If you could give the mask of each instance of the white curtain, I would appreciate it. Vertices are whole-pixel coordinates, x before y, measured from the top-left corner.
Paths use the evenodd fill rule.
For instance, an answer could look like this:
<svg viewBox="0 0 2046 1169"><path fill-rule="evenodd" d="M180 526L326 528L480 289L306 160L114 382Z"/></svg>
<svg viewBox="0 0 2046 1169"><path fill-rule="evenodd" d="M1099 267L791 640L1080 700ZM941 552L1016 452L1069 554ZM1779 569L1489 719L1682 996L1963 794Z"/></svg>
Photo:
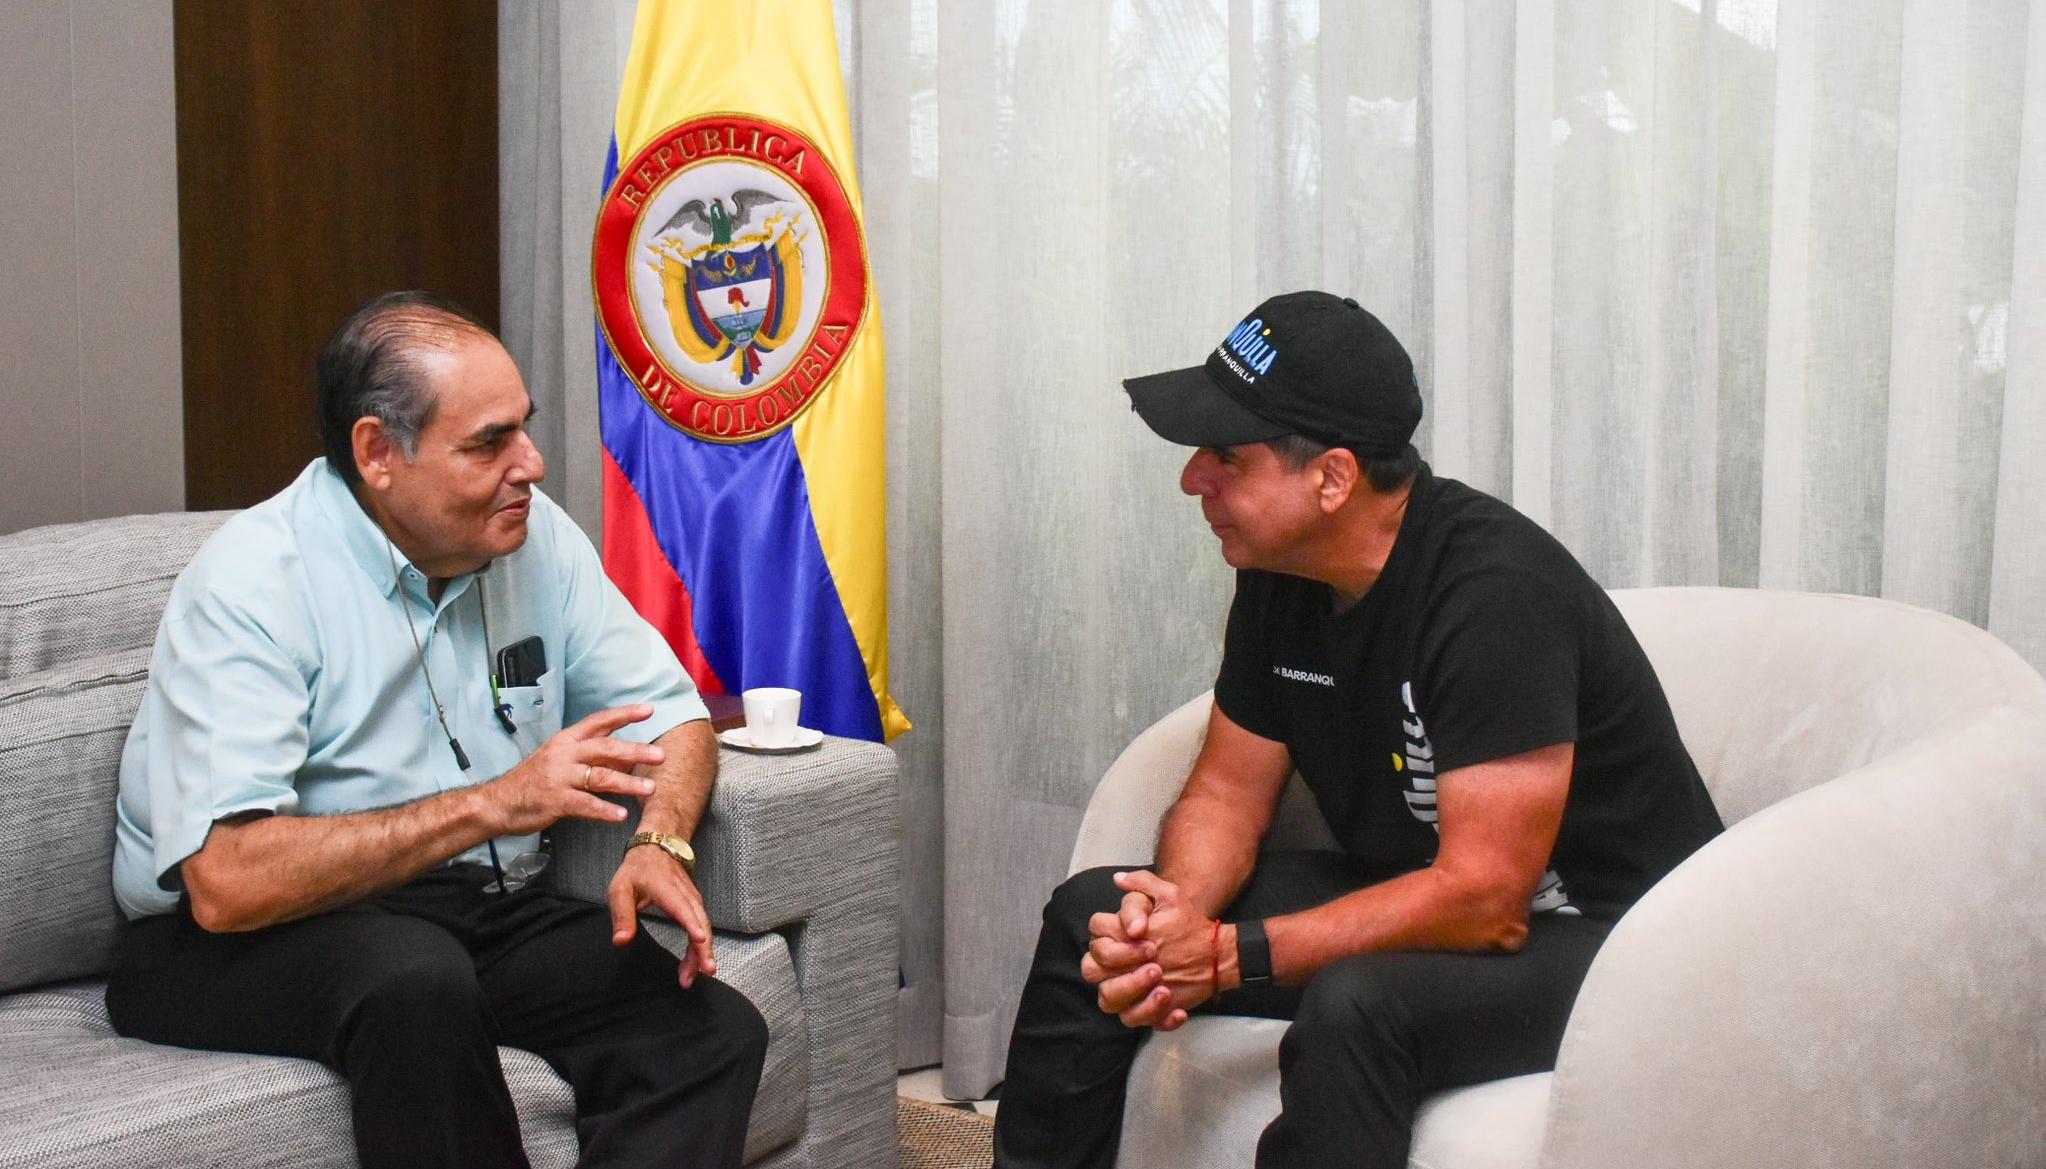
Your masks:
<svg viewBox="0 0 2046 1169"><path fill-rule="evenodd" d="M1175 478L1184 453L1152 437L1126 409L1119 378L1193 363L1263 295L1310 286L1357 296L1408 344L1428 403L1419 443L1438 471L1500 495L1553 530L1608 587L1687 583L1856 592L1930 606L1984 626L2046 666L2046 3L2023 0L1056 0L838 0L837 9L889 354L894 688L919 729L904 739L904 1063L945 1059L947 1091L974 1096L996 1082L1041 900L1056 882L1093 783L1130 737L1212 679L1230 577ZM546 288L532 329L588 344L585 214L536 249L515 215L547 216L545 197L517 205L523 177L592 204L602 145L537 165L506 136L506 283ZM572 89L559 51L550 78L507 36L505 93ZM614 3L585 13L538 10L559 40L617 26ZM534 383L567 404L590 394L557 368ZM564 457L595 464L592 437L564 445ZM506 27L535 14L508 2Z"/></svg>

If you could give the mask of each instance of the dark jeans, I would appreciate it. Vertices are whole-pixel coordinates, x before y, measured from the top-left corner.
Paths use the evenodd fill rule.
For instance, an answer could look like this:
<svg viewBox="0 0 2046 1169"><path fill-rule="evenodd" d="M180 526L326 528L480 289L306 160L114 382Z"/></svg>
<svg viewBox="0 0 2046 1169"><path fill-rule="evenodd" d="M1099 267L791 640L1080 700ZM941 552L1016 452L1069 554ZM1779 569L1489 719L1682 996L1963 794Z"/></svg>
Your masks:
<svg viewBox="0 0 2046 1169"><path fill-rule="evenodd" d="M574 1090L583 1166L738 1166L768 1034L759 1012L741 993L709 977L682 991L676 961L642 930L628 947L614 947L607 909L530 888L506 896L482 893L489 869L462 865L433 871L394 891L315 917L241 934L209 934L185 910L133 923L121 940L106 994L113 1025L122 1035L183 1047L301 1057L321 1061L349 1080L357 1152L363 1167L525 1167L527 1162L496 1048L501 1042L541 1056Z"/></svg>
<svg viewBox="0 0 2046 1169"><path fill-rule="evenodd" d="M1256 1155L1259 1169L1343 1165L1374 1169L1405 1169L1413 1118L1424 1097L1454 1087L1552 1068L1575 993L1610 924L1553 913L1533 918L1526 947L1512 955L1388 951L1354 956L1324 967L1303 986L1232 992L1198 1009L1208 1012L1293 1019L1280 1047L1282 1113L1262 1134ZM1129 1029L1097 1007L1096 990L1079 976L1091 914L1115 909L1122 896L1110 879L1116 868L1100 868L1068 878L1050 900L1013 1034L995 1133L995 1164L1006 1169L1111 1169L1120 1136L1127 1072L1147 1031ZM1222 915L1225 922L1267 918L1319 905L1385 877L1340 852L1266 853L1241 895Z"/></svg>

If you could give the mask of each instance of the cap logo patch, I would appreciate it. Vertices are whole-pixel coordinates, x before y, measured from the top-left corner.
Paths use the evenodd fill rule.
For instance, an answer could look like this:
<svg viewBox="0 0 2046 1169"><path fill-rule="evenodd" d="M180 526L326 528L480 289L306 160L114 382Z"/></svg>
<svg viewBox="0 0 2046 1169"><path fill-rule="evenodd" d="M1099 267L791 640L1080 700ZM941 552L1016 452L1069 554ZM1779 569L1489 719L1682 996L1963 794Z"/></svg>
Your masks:
<svg viewBox="0 0 2046 1169"><path fill-rule="evenodd" d="M1267 341L1269 333L1261 318L1253 318L1243 322L1225 339L1224 348L1229 352L1235 354L1248 369L1261 376L1268 371L1279 351Z"/></svg>

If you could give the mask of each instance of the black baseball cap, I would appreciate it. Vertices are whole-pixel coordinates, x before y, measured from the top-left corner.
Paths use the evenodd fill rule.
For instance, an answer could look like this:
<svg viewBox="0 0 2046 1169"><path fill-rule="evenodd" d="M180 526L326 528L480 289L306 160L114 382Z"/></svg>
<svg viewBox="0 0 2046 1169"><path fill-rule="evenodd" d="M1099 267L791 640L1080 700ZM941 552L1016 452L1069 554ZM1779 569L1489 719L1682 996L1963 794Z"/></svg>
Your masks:
<svg viewBox="0 0 2046 1169"><path fill-rule="evenodd" d="M1158 435L1176 444L1205 447L1231 446L1298 434L1369 457L1394 455L1408 443L1422 416L1422 404L1409 355L1382 323L1353 300L1318 291L1301 291L1268 298L1231 331L1200 366L1124 380L1133 408Z"/></svg>

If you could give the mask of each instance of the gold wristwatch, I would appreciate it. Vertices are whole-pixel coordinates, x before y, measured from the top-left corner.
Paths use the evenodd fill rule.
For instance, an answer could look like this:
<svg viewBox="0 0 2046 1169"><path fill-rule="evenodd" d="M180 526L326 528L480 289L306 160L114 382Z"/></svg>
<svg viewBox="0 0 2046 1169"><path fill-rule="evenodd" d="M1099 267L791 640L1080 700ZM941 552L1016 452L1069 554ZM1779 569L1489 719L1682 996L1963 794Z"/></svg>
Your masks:
<svg viewBox="0 0 2046 1169"><path fill-rule="evenodd" d="M658 832L642 831L635 833L625 845L626 851L642 845L656 846L670 855L688 872L693 874L696 858L688 841L680 837Z"/></svg>

